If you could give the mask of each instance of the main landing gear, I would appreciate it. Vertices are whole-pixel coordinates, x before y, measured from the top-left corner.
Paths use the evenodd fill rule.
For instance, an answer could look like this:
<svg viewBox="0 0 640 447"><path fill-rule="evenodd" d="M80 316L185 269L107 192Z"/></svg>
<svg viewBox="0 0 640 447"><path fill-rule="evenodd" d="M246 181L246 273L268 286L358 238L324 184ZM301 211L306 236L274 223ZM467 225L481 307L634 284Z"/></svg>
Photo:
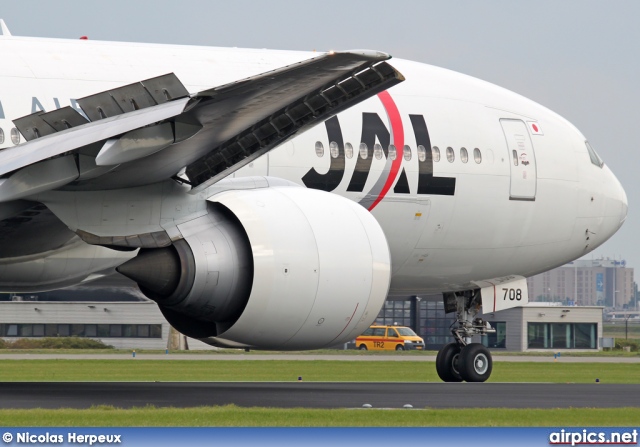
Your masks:
<svg viewBox="0 0 640 447"><path fill-rule="evenodd" d="M480 290L467 292L444 294L445 312L456 311L456 321L451 331L456 341L445 345L438 353L436 360L436 369L439 377L446 382L484 382L490 377L492 369L492 356L488 349L480 343L471 343L471 336L476 335L482 335L496 331L488 323L479 318L475 318L481 307L481 301Z"/></svg>

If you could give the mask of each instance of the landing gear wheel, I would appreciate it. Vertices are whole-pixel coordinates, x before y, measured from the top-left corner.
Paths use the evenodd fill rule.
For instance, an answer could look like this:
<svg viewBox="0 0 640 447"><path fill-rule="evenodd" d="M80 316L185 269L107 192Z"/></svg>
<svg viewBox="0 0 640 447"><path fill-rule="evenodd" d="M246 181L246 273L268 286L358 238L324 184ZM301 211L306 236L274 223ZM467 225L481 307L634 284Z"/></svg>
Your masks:
<svg viewBox="0 0 640 447"><path fill-rule="evenodd" d="M490 377L492 369L492 357L490 351L483 345L479 343L471 343L461 350L458 363L460 376L467 382L484 382Z"/></svg>
<svg viewBox="0 0 640 447"><path fill-rule="evenodd" d="M438 353L436 359L436 369L439 377L445 382L460 382L463 380L459 372L458 360L461 350L461 346L456 343L449 343L442 348Z"/></svg>
<svg viewBox="0 0 640 447"><path fill-rule="evenodd" d="M366 351L367 349L366 345L362 344L361 344L358 349L361 350Z"/></svg>

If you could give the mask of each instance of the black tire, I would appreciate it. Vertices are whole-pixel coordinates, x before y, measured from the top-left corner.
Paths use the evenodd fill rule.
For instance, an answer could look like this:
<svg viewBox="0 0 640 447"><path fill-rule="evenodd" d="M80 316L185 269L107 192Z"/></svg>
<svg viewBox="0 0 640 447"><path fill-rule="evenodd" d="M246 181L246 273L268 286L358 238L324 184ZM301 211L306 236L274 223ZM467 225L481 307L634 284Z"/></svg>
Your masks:
<svg viewBox="0 0 640 447"><path fill-rule="evenodd" d="M397 351L404 351L405 349L403 345L397 345L395 349Z"/></svg>
<svg viewBox="0 0 640 447"><path fill-rule="evenodd" d="M445 345L438 353L436 359L436 370L440 379L446 382L461 382L462 378L459 373L458 360L461 348L456 342Z"/></svg>
<svg viewBox="0 0 640 447"><path fill-rule="evenodd" d="M490 377L492 370L492 357L490 351L483 345L479 343L471 343L461 350L458 363L460 375L466 382L484 382Z"/></svg>
<svg viewBox="0 0 640 447"><path fill-rule="evenodd" d="M367 349L366 345L365 344L361 344L358 349L361 350L366 351Z"/></svg>

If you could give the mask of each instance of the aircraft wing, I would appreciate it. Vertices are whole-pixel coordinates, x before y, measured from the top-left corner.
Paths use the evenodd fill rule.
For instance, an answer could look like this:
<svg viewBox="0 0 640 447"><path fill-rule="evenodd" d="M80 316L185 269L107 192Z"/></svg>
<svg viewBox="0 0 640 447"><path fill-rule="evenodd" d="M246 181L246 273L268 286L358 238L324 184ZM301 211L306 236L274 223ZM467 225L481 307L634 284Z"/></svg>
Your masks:
<svg viewBox="0 0 640 447"><path fill-rule="evenodd" d="M78 190L114 189L154 183L179 174L197 192L223 178L299 133L341 111L402 81L402 75L386 62L391 57L384 53L365 51L327 53L296 64L190 95L175 75L169 74L76 100L81 110L67 107L46 113L41 111L13 121L27 142L0 152L0 203L21 199L41 192L62 187Z"/></svg>

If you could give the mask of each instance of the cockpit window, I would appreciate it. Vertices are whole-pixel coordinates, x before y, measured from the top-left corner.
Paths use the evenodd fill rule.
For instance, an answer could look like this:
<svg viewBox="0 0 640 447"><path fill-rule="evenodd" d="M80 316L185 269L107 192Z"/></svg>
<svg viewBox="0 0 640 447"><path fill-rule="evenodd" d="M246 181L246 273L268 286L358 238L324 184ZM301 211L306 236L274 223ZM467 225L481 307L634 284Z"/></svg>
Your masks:
<svg viewBox="0 0 640 447"><path fill-rule="evenodd" d="M585 143L592 163L599 167L601 167L605 164L596 152L591 146L587 140Z"/></svg>

